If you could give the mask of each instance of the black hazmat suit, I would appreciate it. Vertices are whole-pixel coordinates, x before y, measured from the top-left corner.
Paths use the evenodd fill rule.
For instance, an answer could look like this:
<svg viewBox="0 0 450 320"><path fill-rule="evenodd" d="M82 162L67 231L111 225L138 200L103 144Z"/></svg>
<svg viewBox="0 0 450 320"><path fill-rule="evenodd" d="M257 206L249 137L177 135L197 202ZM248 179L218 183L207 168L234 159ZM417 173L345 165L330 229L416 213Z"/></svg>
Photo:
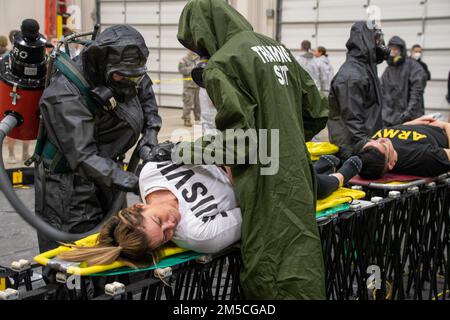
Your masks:
<svg viewBox="0 0 450 320"><path fill-rule="evenodd" d="M101 105L97 105L95 114L91 113L78 88L61 73L57 72L44 92L40 102L42 120L50 140L67 160L68 168L65 172L51 172L43 169L43 162L36 166L36 214L60 230L73 233L87 232L97 225L109 210L118 190L127 191L138 190L138 177L131 173L124 171L117 160L136 144L142 132L146 141L155 140L161 124L151 80L146 73L137 87L137 96L122 100L113 111L106 111ZM75 62L93 88L107 84L106 70L111 69L126 72L128 67L135 57L139 56L144 68L149 52L142 35L129 25L116 25L104 30L92 44L85 48ZM55 247L56 243L47 239L43 235L39 235L39 244L41 252Z"/></svg>
<svg viewBox="0 0 450 320"><path fill-rule="evenodd" d="M385 127L394 126L418 118L424 115L424 109L423 96L427 80L427 74L419 63L415 60L407 57L406 41L397 36L393 36L388 43L389 47L395 46L399 48L401 52L401 58L395 63L391 56L388 60L388 65L381 78L381 83L383 98L383 107L382 111L383 123Z"/></svg>
<svg viewBox="0 0 450 320"><path fill-rule="evenodd" d="M339 156L345 159L349 157L354 153L356 145L369 138L382 127L381 103L381 90L377 72L375 37L374 31L367 27L366 22L361 21L355 23L351 29L350 37L346 44L348 50L346 61L341 67L332 81L329 99L330 110L328 123L329 137L330 141L340 147Z"/></svg>

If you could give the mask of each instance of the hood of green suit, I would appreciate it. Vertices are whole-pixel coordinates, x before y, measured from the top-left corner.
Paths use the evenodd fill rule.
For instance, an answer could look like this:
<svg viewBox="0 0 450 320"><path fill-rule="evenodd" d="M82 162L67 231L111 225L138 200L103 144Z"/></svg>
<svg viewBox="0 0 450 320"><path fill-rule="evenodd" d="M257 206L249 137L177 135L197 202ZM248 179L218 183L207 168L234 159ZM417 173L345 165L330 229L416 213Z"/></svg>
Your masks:
<svg viewBox="0 0 450 320"><path fill-rule="evenodd" d="M177 37L181 44L188 49L195 52L202 57L214 55L224 44L237 34L244 31L254 31L249 22L238 12L223 0L191 0L184 8L179 21L179 27Z"/></svg>

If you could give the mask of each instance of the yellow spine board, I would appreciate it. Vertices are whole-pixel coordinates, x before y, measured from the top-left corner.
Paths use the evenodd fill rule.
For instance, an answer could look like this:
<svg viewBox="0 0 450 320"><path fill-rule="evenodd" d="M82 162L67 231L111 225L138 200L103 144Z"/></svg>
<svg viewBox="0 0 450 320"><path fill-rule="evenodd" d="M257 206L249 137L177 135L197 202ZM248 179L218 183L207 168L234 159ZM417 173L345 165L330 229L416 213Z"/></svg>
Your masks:
<svg viewBox="0 0 450 320"><path fill-rule="evenodd" d="M0 291L2 291L6 290L6 279L4 278L0 278Z"/></svg>
<svg viewBox="0 0 450 320"><path fill-rule="evenodd" d="M348 203L354 200L361 199L365 197L365 192L357 190L350 189L344 188L340 188L328 197L322 200L318 200L316 204L316 210L317 212L337 206L341 204Z"/></svg>
<svg viewBox="0 0 450 320"><path fill-rule="evenodd" d="M312 160L315 161L319 159L321 155L328 155L335 154L339 152L339 147L335 145L328 142L307 142L306 145L308 150L311 155Z"/></svg>

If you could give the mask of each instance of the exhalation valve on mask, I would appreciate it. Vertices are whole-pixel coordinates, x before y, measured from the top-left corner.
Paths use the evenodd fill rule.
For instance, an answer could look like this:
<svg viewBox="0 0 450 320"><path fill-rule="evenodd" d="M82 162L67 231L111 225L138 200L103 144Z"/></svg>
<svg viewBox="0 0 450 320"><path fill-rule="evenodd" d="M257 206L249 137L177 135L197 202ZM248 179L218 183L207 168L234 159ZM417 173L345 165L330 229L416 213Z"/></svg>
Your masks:
<svg viewBox="0 0 450 320"><path fill-rule="evenodd" d="M110 111L114 110L117 106L117 102L111 89L105 86L100 86L91 90L92 97L96 102L102 106L105 111Z"/></svg>

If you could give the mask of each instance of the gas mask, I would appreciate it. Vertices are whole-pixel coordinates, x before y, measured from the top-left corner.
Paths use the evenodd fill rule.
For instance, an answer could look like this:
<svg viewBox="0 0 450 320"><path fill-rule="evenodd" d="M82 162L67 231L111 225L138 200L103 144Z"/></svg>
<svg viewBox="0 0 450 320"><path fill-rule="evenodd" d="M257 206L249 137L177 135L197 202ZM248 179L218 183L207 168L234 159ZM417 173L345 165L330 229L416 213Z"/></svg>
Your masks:
<svg viewBox="0 0 450 320"><path fill-rule="evenodd" d="M134 66L120 65L116 66L107 67L106 74L106 86L111 89L116 100L120 102L126 102L131 100L137 96L137 87L142 79L144 74L146 73L146 66ZM121 78L116 80L114 77Z"/></svg>
<svg viewBox="0 0 450 320"><path fill-rule="evenodd" d="M203 78L203 73L208 63L209 57L202 56L199 61L195 67L191 72L191 76L193 80L199 87L204 88L205 88L205 86Z"/></svg>
<svg viewBox="0 0 450 320"><path fill-rule="evenodd" d="M404 59L403 60L402 52L400 48L394 46L392 50L391 48L390 54L387 60L388 65L392 66L396 66L402 63Z"/></svg>
<svg viewBox="0 0 450 320"><path fill-rule="evenodd" d="M376 59L376 63L379 64L388 59L390 55L390 50L385 44L384 38L384 34L382 33L381 29L376 29L374 30L375 34L375 39Z"/></svg>

